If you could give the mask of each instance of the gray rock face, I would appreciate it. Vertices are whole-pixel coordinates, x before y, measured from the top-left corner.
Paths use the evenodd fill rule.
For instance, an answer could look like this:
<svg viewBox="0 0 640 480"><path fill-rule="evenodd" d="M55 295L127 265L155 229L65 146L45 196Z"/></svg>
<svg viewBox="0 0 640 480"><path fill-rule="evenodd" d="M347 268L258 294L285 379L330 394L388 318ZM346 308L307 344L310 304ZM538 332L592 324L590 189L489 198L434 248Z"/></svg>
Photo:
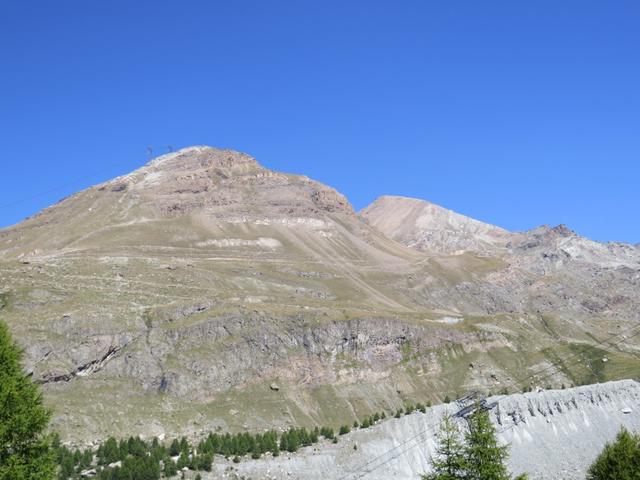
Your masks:
<svg viewBox="0 0 640 480"><path fill-rule="evenodd" d="M608 441L612 441L622 426L630 430L640 431L640 383L628 380L562 390L555 390L495 397L487 400L499 403L491 414L501 443L510 445L509 467L514 474L527 473L532 480L583 480L587 469ZM436 439L435 435L444 412L455 413L459 408L454 403L431 408L424 414L417 412L401 418L383 421L368 429L355 431L341 437L338 444L323 444L319 447L310 447L292 455L244 462L230 470L228 462L215 463L217 471L208 478L243 478L255 480L289 478L293 480L351 480L361 478L375 480L416 480L420 474L428 471L431 457L435 454ZM465 421L458 421L460 428L465 429Z"/></svg>

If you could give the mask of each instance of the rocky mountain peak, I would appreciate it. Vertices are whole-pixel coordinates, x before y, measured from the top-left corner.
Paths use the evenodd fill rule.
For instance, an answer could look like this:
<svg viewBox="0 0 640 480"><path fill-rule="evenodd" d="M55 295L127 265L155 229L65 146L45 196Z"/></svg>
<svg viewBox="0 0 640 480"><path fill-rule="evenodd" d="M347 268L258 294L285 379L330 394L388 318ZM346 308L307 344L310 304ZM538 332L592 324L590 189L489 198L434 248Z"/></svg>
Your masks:
<svg viewBox="0 0 640 480"><path fill-rule="evenodd" d="M362 217L387 236L408 246L422 250L450 254L470 250L485 252L500 248L506 244L509 233L499 227L478 221L424 200L397 196L382 196L360 212Z"/></svg>
<svg viewBox="0 0 640 480"><path fill-rule="evenodd" d="M546 224L528 231L527 233L532 236L536 236L554 238L558 238L576 236L576 233L572 230L565 224L561 224L554 226L546 225Z"/></svg>
<svg viewBox="0 0 640 480"><path fill-rule="evenodd" d="M223 173L232 175L245 173L252 170L263 169L254 158L246 154L232 150L222 149L206 146L193 146L163 155L152 160L146 165L147 169L158 171L199 171L203 170L215 173Z"/></svg>
<svg viewBox="0 0 640 480"><path fill-rule="evenodd" d="M235 151L204 146L186 148L157 157L135 171L79 192L44 210L27 221L2 233L7 242L0 242L0 256L59 251L63 248L100 248L107 238L116 245L153 244L173 244L183 238L200 236L189 229L210 231L213 224L266 224L294 222L305 224L323 223L328 215L347 215L356 225L360 224L348 200L334 189L303 176L277 172L262 166L250 155ZM178 221L188 222L188 228L177 236L161 228L162 221L172 226ZM19 238L29 229L36 229L38 235L30 235L30 242L18 242ZM139 230L154 230L141 235Z"/></svg>
<svg viewBox="0 0 640 480"><path fill-rule="evenodd" d="M564 224L560 224L552 228L552 231L560 236L568 237L569 236L574 236L575 232L568 227L568 226Z"/></svg>
<svg viewBox="0 0 640 480"><path fill-rule="evenodd" d="M245 214L275 215L296 213L301 215L331 213L341 213L353 215L353 210L347 199L332 188L303 176L277 172L262 166L250 155L236 151L205 146L194 146L160 156L134 172L101 185L98 189L129 195L149 204L155 209L172 215L203 211L219 216Z"/></svg>
<svg viewBox="0 0 640 480"><path fill-rule="evenodd" d="M187 193L189 189L201 191L204 185L218 184L224 181L243 177L248 178L260 175L265 176L272 172L263 167L252 157L241 152L204 146L195 146L186 148L157 157L139 169L127 175L115 179L107 183L120 185L122 190L129 187L135 187L139 190L150 189L157 193Z"/></svg>

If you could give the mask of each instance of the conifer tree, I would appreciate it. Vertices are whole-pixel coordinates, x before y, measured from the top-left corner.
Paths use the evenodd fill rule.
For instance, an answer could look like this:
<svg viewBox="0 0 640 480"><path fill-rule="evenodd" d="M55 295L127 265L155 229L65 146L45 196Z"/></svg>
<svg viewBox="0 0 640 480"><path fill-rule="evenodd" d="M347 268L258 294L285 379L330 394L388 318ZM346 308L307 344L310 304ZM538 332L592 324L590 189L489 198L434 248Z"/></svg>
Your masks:
<svg viewBox="0 0 640 480"><path fill-rule="evenodd" d="M173 457L174 456L178 456L180 453L180 445L178 440L174 439L171 444L169 448L169 455Z"/></svg>
<svg viewBox="0 0 640 480"><path fill-rule="evenodd" d="M487 411L478 407L469 418L469 429L465 436L466 445L465 451L467 474L465 478L469 480L507 480L511 478L506 467L505 462L508 457L508 447L499 445L496 436L495 428L491 422Z"/></svg>
<svg viewBox="0 0 640 480"><path fill-rule="evenodd" d="M176 463L170 458L168 458L164 460L164 464L163 473L166 478L169 478L174 476L178 474L178 469Z"/></svg>
<svg viewBox="0 0 640 480"><path fill-rule="evenodd" d="M590 467L587 473L587 480L640 480L640 435L633 435L623 428L618 434L615 442L606 444L602 452Z"/></svg>
<svg viewBox="0 0 640 480"><path fill-rule="evenodd" d="M55 459L49 443L49 439L44 433L50 418L50 413L42 404L42 398L38 388L23 371L20 363L22 351L12 340L6 325L0 321L0 480L48 480L54 478L55 468Z"/></svg>
<svg viewBox="0 0 640 480"><path fill-rule="evenodd" d="M437 437L438 445L436 448L437 457L432 460L432 472L422 476L422 480L461 480L465 478L466 470L465 448L462 441L461 433L450 415L446 414L443 419Z"/></svg>
<svg viewBox="0 0 640 480"><path fill-rule="evenodd" d="M508 456L507 447L499 445L494 427L490 420L488 412L476 405L476 409L468 421L468 430L463 439L451 416L446 415L443 420L437 437L438 443L436 450L437 456L432 461L432 472L422 476L422 480L508 480L512 478L508 472L505 463ZM519 475L515 480L527 480L527 475Z"/></svg>
<svg viewBox="0 0 640 480"><path fill-rule="evenodd" d="M115 462L120 459L120 451L118 447L118 444L115 438L109 437L106 442L99 447L97 454L99 460L99 464L110 464Z"/></svg>
<svg viewBox="0 0 640 480"><path fill-rule="evenodd" d="M190 460L187 452L183 451L182 452L177 461L177 469L181 471L184 467L188 467L189 465Z"/></svg>

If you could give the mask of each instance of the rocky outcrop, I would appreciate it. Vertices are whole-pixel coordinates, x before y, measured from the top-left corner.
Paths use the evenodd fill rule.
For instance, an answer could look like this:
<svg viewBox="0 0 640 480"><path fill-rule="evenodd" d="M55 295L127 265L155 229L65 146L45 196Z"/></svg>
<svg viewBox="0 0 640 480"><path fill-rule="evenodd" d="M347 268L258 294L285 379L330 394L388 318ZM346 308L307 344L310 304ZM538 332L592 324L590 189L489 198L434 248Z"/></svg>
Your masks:
<svg viewBox="0 0 640 480"><path fill-rule="evenodd" d="M306 322L304 316L273 318L254 313L243 315L234 314L206 319L179 330L154 327L150 334L150 344L136 357L123 357L111 364L111 370L125 376L134 376L148 389L156 389L179 397L187 395L192 399L204 400L215 393L222 393L228 389L254 383L263 379L278 378L288 384L303 384L310 388L351 382L349 373L356 374L360 382L369 377L373 380L388 377L392 368L404 362L408 364L412 355L424 355L441 350L448 345L461 345L468 353L508 345L507 341L499 333L487 332L480 334L454 330L434 325L418 325L381 318L362 318L344 321ZM196 358L186 352L211 352L211 357ZM151 358L161 369L147 368ZM87 366L81 366L77 372L87 372ZM115 352L104 359L112 358Z"/></svg>
<svg viewBox="0 0 640 480"><path fill-rule="evenodd" d="M79 366L70 372L61 374L49 373L44 374L41 378L36 379L36 383L43 384L59 382L67 382L77 376L85 376L90 375L99 371L112 359L116 356L121 349L127 345L122 346L109 346L106 352L98 358L90 361Z"/></svg>

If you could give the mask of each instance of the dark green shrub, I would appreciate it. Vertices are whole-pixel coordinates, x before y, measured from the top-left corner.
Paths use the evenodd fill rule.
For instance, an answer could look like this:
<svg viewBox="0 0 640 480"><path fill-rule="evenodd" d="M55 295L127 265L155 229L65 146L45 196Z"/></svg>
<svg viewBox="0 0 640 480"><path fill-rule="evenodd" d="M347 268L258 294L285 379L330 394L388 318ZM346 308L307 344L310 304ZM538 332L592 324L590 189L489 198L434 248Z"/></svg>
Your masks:
<svg viewBox="0 0 640 480"><path fill-rule="evenodd" d="M636 434L632 434L623 428L618 434L614 442L606 444L603 450L590 467L587 473L587 480L600 480L625 479L634 480L640 478L640 435Z"/></svg>

